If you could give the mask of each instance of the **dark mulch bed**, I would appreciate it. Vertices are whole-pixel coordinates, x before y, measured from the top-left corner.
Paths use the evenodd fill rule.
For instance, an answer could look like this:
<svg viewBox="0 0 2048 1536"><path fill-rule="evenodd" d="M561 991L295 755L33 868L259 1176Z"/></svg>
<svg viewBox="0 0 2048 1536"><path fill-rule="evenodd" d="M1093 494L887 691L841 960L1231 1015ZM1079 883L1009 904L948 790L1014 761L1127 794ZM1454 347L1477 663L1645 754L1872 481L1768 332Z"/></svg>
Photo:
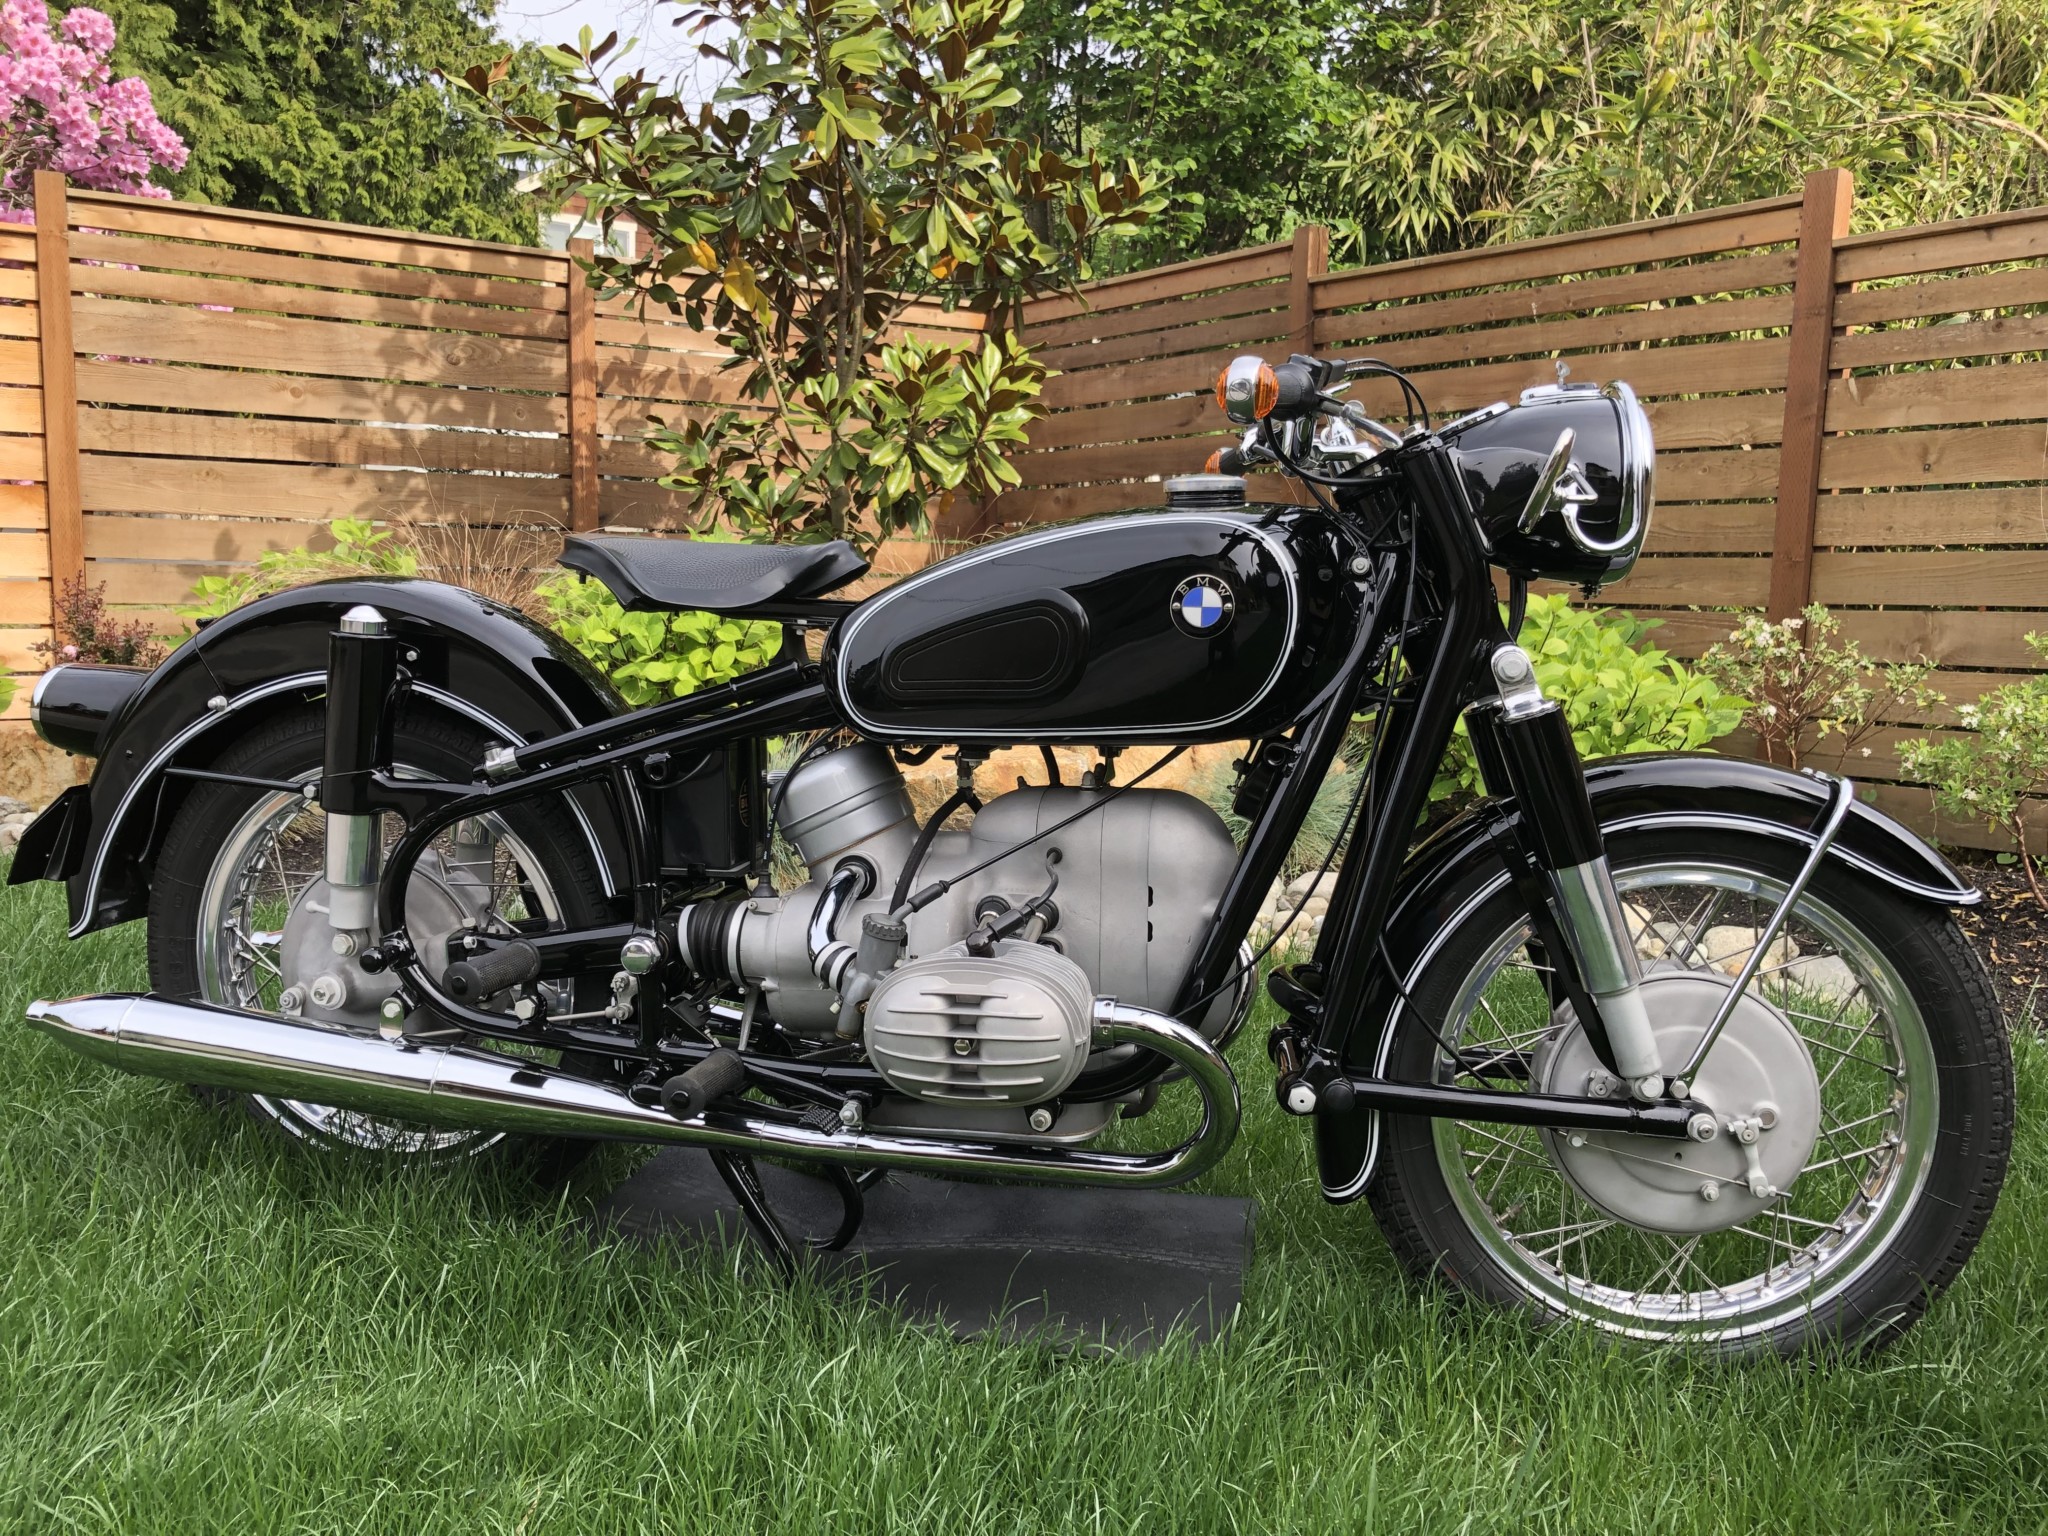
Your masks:
<svg viewBox="0 0 2048 1536"><path fill-rule="evenodd" d="M1984 903L1959 913L1960 920L1994 976L2010 1025L2042 1027L2042 1006L2048 1003L2048 992L2036 995L2048 982L2048 916L2034 900L2024 874L2016 863L1999 864L1990 854L1972 855L1951 850L1951 856L1965 877L1984 890Z"/></svg>

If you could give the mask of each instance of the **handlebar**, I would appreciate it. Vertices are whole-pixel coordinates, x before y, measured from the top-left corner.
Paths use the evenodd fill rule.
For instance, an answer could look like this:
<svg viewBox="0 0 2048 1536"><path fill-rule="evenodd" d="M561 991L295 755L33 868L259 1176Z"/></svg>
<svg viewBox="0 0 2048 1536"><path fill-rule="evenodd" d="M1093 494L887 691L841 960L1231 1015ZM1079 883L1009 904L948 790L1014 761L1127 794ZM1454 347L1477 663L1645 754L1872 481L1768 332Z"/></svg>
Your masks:
<svg viewBox="0 0 2048 1536"><path fill-rule="evenodd" d="M1400 446L1401 434L1372 418L1353 403L1338 401L1330 391L1357 373L1380 365L1367 361L1322 360L1298 354L1279 364L1269 364L1255 354L1236 357L1218 377L1216 392L1218 403L1233 422L1247 427L1262 423L1285 423L1320 416L1329 416L1370 435L1384 447Z"/></svg>

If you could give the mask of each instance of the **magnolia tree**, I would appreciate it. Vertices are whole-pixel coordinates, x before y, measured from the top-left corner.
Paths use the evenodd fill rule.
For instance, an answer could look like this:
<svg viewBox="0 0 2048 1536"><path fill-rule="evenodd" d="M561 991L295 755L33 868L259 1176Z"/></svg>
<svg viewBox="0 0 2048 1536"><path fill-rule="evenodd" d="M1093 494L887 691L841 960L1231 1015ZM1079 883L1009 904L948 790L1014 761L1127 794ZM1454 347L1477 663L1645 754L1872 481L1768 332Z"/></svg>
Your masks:
<svg viewBox="0 0 2048 1536"><path fill-rule="evenodd" d="M655 238L635 259L600 251L592 274L603 288L638 292L730 348L739 404L651 435L678 463L667 483L689 494L703 519L756 539L852 538L870 544L960 497L990 497L1018 479L1001 450L1024 439L1044 370L999 322L976 347L942 345L911 335L917 301L1006 313L1023 295L1085 275L1080 258L1101 234L1132 229L1162 204L1152 182L1094 159L1069 159L1000 132L999 115L1018 100L1002 71L1018 0L682 0L676 16L727 80L712 103L693 104L645 73L614 71L616 39L545 51L560 77L552 99L521 102L507 84L508 60L459 82L498 112L520 148L548 168L563 193L582 195L601 226L626 216Z"/></svg>
<svg viewBox="0 0 2048 1536"><path fill-rule="evenodd" d="M148 84L138 77L114 79L107 61L115 42L115 26L104 13L85 7L73 8L53 26L45 0L6 0L0 7L0 222L31 223L34 172L56 170L83 188L163 198L171 195L149 179L154 170L181 170L188 155L183 139L157 118Z"/></svg>

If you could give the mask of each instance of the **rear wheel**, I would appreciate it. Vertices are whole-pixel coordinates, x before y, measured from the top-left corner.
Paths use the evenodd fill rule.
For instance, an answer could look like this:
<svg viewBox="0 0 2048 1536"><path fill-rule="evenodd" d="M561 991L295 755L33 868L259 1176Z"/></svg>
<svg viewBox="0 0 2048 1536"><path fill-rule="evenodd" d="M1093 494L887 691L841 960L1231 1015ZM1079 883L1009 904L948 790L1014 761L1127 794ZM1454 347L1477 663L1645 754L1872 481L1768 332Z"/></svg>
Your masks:
<svg viewBox="0 0 2048 1536"><path fill-rule="evenodd" d="M1387 1116L1372 1205L1392 1245L1412 1271L1546 1320L1576 1319L1628 1337L1745 1352L1793 1352L1820 1341L1875 1345L1902 1332L1958 1273L1982 1234L2002 1182L2013 1130L2013 1081L2008 1042L1988 979L1950 914L1832 862L1818 873L1764 959L1693 1088L1722 1124L1712 1143ZM1583 1094L1605 1084L1567 1006L1554 1007L1545 964L1512 892L1495 877L1477 876L1445 907L1465 914L1414 981L1389 1063L1393 1077L1498 1089ZM1760 837L1647 830L1610 838L1609 853L1645 972L1645 996L1671 1071L1684 1060L1796 875L1802 850Z"/></svg>
<svg viewBox="0 0 2048 1536"><path fill-rule="evenodd" d="M377 1007L394 983L335 955L325 914L324 819L316 803L296 793L203 782L192 791L170 825L152 879L148 942L151 984L158 993L274 1012L369 1033L379 1026ZM536 802L456 825L424 855L408 889L407 924L419 952L430 957L456 927L501 932L593 924L603 920L601 883L582 830L558 803ZM301 1145L398 1161L490 1157L547 1177L567 1172L595 1143L432 1128L284 1098L201 1090L208 1099L239 1104L267 1128ZM258 722L214 763L217 771L300 784L318 781L324 751L324 719L317 709L300 709ZM395 772L467 781L490 743L473 725L422 708L401 713L394 737ZM397 816L386 814L383 832L388 847L404 830ZM579 1070L605 1065L578 1060Z"/></svg>

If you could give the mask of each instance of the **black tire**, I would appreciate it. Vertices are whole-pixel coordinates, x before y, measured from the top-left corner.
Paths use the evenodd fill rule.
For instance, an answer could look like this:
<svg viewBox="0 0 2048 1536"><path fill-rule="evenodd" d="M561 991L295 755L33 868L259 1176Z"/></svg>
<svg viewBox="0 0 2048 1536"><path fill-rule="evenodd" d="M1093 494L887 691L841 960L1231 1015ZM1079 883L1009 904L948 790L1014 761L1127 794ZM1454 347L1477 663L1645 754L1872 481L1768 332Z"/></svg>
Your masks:
<svg viewBox="0 0 2048 1536"><path fill-rule="evenodd" d="M1640 1292L1634 1304L1595 1274L1601 1264L1626 1268L1628 1244L1684 1246L1666 1227L1654 1233L1586 1197L1586 1186L1557 1172L1562 1142L1539 1133L1501 1138L1507 1127L1471 1128L1407 1115L1385 1117L1370 1204L1393 1250L1411 1274L1550 1323L1575 1318L1649 1342L1690 1343L1729 1354L1796 1353L1815 1347L1876 1348L1901 1334L1956 1277L1981 1238L2002 1185L2014 1129L2014 1082L2009 1043L1990 979L1951 915L1832 860L1817 874L1795 914L1793 947L1767 959L1783 981L1752 983L1831 1075L1817 1078L1824 1098L1867 1077L1877 1086L1850 1108L1876 1103L1880 1112L1812 1152L1777 1202L1786 1214L1760 1217L1764 1281L1738 1282L1716 1268L1723 1250L1736 1271L1747 1227L1699 1239L1679 1260L1672 1283L1697 1290L1697 1317L1684 1316L1680 1290ZM1418 1015L1451 1035L1485 1010L1469 1001L1490 964L1495 986L1537 989L1528 1017L1544 1022L1541 978L1508 979L1521 962L1498 959L1521 918L1514 896L1491 873L1476 871L1435 910L1465 914L1415 978L1412 968L1434 936L1404 936L1413 1010L1404 1011L1387 1064L1396 1079L1463 1082ZM1700 892L1702 940L1716 920L1711 884L1684 885L1674 870L1744 870L1780 892L1798 870L1802 851L1773 838L1644 828L1608 839L1617 884L1636 882L1631 924L1680 891ZM1852 1189L1837 1228L1815 1237L1807 1275L1769 1245L1808 1232L1788 1213L1806 1198L1824 1215L1838 1186ZM1652 973L1698 966L1685 931L1643 927L1640 953L1661 952ZM1510 1207L1498 1189L1540 1186L1543 1172L1519 1158L1545 1156L1561 1189L1555 1226L1539 1192ZM1861 937L1828 957L1843 963L1822 994L1806 990L1831 934ZM1896 1147L1834 1159L1876 1133L1901 1137ZM1730 1295L1756 1298L1750 1314L1713 1314ZM1665 1309L1649 1322L1630 1318L1652 1302ZM1825 997L1838 1016L1823 1021L1813 997ZM1785 1270L1777 1301L1768 1278L1778 1264ZM1548 1045L1539 1041L1523 1059L1540 1065ZM1522 1151L1497 1151L1476 1136L1491 1136ZM1683 1145L1627 1137L1636 1149ZM1510 1024L1499 1038L1522 1040Z"/></svg>
<svg viewBox="0 0 2048 1536"><path fill-rule="evenodd" d="M217 860L227 857L229 841L275 792L201 781L178 807L153 869L148 916L147 950L152 989L170 997L208 998L220 989L209 985L199 937ZM430 1146L366 1145L327 1133L304 1106L223 1090L198 1089L200 1098L247 1113L268 1131L298 1146L376 1156L388 1161L479 1158L540 1181L564 1178L598 1145L586 1140L419 1131ZM538 862L561 922L571 927L605 921L603 883L582 830L559 801L539 800L508 809L503 821L528 858ZM297 707L258 720L211 765L219 771L299 784L318 777L324 749L324 716L316 707ZM476 726L431 707L408 707L395 726L393 760L403 768L463 782L471 776L491 741ZM579 1058L572 1064L580 1071L603 1070L607 1063Z"/></svg>

